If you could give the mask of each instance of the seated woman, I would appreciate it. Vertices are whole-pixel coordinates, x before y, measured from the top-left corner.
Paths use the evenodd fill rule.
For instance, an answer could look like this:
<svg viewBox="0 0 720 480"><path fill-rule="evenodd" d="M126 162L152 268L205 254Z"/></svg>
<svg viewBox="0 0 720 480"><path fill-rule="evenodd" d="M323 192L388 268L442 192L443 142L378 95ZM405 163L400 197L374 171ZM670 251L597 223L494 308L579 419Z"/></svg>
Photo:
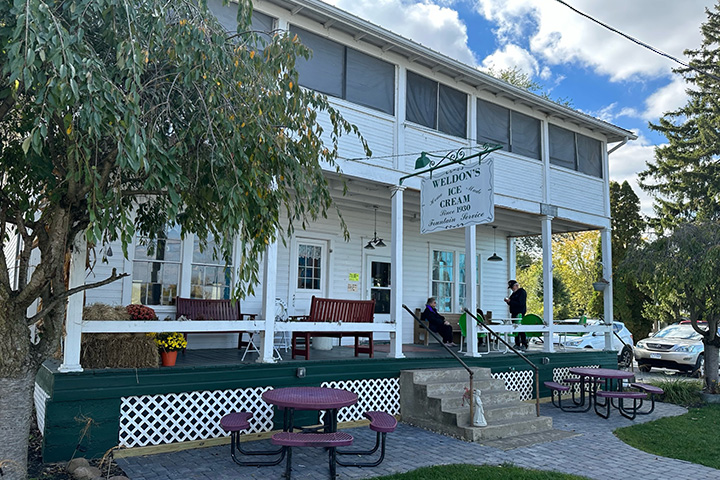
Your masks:
<svg viewBox="0 0 720 480"><path fill-rule="evenodd" d="M445 318L436 311L437 303L434 297L430 297L427 301L425 308L421 315L421 319L428 321L430 330L440 334L443 339L444 344L447 346L457 346L453 341L453 336L452 327L449 322L445 321Z"/></svg>

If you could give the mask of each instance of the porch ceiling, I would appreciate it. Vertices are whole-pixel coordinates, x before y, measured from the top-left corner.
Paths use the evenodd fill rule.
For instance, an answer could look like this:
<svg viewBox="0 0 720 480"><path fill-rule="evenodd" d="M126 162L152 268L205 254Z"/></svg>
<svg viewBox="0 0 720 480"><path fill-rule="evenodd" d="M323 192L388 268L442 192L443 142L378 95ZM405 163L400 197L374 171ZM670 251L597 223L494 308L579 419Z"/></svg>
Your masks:
<svg viewBox="0 0 720 480"><path fill-rule="evenodd" d="M377 206L380 213L391 214L391 186L358 178L344 177L348 188L347 192L343 197L341 180L334 173L326 173L334 200L341 210L361 210L372 216L373 207ZM532 213L495 206L495 221L480 228L490 228L493 224L506 233L508 237L515 237L540 235L542 231L541 221L543 216L539 213L539 203L537 213ZM420 190L408 189L404 191L404 218L420 223ZM552 233L563 233L596 230L597 227L573 221L559 217L555 217L552 222Z"/></svg>

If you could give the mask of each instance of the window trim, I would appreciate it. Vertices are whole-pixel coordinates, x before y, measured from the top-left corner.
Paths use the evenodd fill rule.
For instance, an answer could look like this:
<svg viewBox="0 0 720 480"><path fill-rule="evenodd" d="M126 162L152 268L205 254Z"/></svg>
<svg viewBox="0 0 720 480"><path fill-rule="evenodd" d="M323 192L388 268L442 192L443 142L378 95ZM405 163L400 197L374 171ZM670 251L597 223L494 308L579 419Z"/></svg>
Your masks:
<svg viewBox="0 0 720 480"><path fill-rule="evenodd" d="M451 293L453 309L449 312L439 312L453 314L460 313L460 284L464 282L464 278L460 281L459 275L460 269L460 255L465 253L465 248L461 247L439 244L433 244L429 244L428 259L428 268L429 288L428 297L432 296L433 286L434 281L432 276L433 264L433 254L437 251L453 253L453 280L451 284ZM476 253L477 281L476 288L478 306L481 305L481 286L482 264L481 255L478 249Z"/></svg>

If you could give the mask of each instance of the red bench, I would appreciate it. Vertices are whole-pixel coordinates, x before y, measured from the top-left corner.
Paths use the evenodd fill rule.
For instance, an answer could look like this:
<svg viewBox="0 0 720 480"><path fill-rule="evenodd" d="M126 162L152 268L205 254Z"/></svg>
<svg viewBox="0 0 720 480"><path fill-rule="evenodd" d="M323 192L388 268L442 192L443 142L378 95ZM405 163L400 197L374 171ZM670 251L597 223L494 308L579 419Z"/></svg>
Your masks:
<svg viewBox="0 0 720 480"><path fill-rule="evenodd" d="M621 415L631 420L634 419L642 405L643 401L647 398L647 394L643 392L623 391L597 391L595 395L596 399L595 404L595 412L600 416L606 419L609 418L611 405L617 408ZM633 407L625 406L624 400L633 400ZM597 401L601 398L605 399L603 403ZM605 412L601 412L598 408L605 408ZM614 404L614 400L618 400L617 405Z"/></svg>
<svg viewBox="0 0 720 480"><path fill-rule="evenodd" d="M323 322L366 323L373 323L374 319L375 300L351 300L322 298L313 296L309 315L289 317L292 321ZM373 338L373 332L334 332L330 331L318 332L307 332L295 331L292 336L292 358L295 359L296 355L304 356L306 360L309 360L310 337L324 337L339 338L351 336L355 337L355 354L356 358L361 353L368 353L371 359L374 355ZM360 346L360 338L368 338L368 346ZM298 339L303 340L303 344L299 345Z"/></svg>
<svg viewBox="0 0 720 480"><path fill-rule="evenodd" d="M395 417L383 411L373 411L364 413L365 417L370 420L369 428L377 433L374 447L369 450L356 450L336 451L337 455L365 456L374 454L380 447L381 451L379 456L375 461L357 462L345 462L340 460L336 460L337 464L342 466L361 467L374 467L379 465L384 460L386 449L386 434L395 431L398 423Z"/></svg>
<svg viewBox="0 0 720 480"><path fill-rule="evenodd" d="M271 436L271 443L277 445L284 446L287 456L286 464L285 479L291 480L292 447L324 447L329 449L329 458L330 480L336 480L336 447L341 446L348 446L352 444L354 438L349 434L344 432L322 433L281 432Z"/></svg>
<svg viewBox="0 0 720 480"><path fill-rule="evenodd" d="M189 320L254 320L257 314L244 314L240 312L240 302L236 301L221 299L194 299L190 298L176 297L176 319L183 315ZM253 333L242 331L225 331L221 332L202 332L205 333L239 333L238 342L238 348L246 347L247 342L243 342L243 334L247 332L250 337ZM182 334L187 337L187 333Z"/></svg>

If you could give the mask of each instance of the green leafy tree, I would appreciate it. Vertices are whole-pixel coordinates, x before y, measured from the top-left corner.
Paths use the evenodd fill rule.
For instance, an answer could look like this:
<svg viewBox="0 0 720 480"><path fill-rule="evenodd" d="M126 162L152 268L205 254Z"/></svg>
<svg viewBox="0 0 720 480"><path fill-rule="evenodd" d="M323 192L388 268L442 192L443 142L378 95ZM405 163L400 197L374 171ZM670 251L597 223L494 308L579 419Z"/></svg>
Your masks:
<svg viewBox="0 0 720 480"><path fill-rule="evenodd" d="M635 339L645 338L652 329L652 315L648 316L644 314L645 305L649 300L647 293L638 285L637 278L634 271L619 268L629 249L634 245L642 243L642 235L645 228L645 222L640 212L640 203L639 199L627 181L620 183L610 181L611 227L611 241L613 293L613 310L615 319L624 322L633 335ZM601 292L596 292L591 302L590 315L597 316L603 312L603 296ZM596 253L599 259L601 255L601 243L598 238ZM597 279L601 277L601 268L598 264Z"/></svg>
<svg viewBox="0 0 720 480"><path fill-rule="evenodd" d="M674 71L683 76L688 86L686 91L689 98L685 106L664 115L657 124L650 124L651 128L665 136L669 143L656 148L654 161L647 163L647 169L639 174L641 187L653 195L655 200L656 226L662 229L671 228L679 223L693 221L714 221L720 219L720 164L717 160L720 153L720 104L716 101L720 93L720 83L717 79L720 74L720 5L715 5L712 10L706 9L707 21L700 26L703 38L701 47L696 50L686 50L685 55L690 59L689 64L692 68L679 68ZM702 74L698 70L709 73L714 76Z"/></svg>
<svg viewBox="0 0 720 480"><path fill-rule="evenodd" d="M125 254L136 232L154 239L165 225L177 223L185 233L195 233L203 246L211 238L220 245L219 257L230 259L233 237L240 239L243 253L238 263L239 296L251 292L258 279L258 262L268 243L293 232L294 227L325 214L333 206L321 165L335 165L338 138L344 133L357 133L321 95L298 88L295 58L310 54L295 38L279 34L259 49L258 38L249 32L252 1L239 0L237 35L228 35L200 0L71 0L61 1L18 0L0 3L0 160L1 164L0 227L5 252L16 233L22 239L15 277L11 278L5 256L0 256L0 427L0 454L5 479L24 479L33 382L40 364L59 347L68 295L116 280L121 274L72 290L68 290L66 260L73 239L82 234L90 244L121 240ZM328 117L331 128L324 132L317 121L320 116ZM43 307L36 315L27 315L28 307L39 302ZM31 342L30 325L38 328L39 342Z"/></svg>
<svg viewBox="0 0 720 480"><path fill-rule="evenodd" d="M720 274L720 223L716 222L680 224L671 234L641 246L628 254L625 263L636 271L641 281L645 284L655 297L670 297L687 313L694 329L703 336L705 371L705 391L718 394L718 350L720 346L720 337L717 332L720 321ZM698 320L704 320L707 324L699 324Z"/></svg>

